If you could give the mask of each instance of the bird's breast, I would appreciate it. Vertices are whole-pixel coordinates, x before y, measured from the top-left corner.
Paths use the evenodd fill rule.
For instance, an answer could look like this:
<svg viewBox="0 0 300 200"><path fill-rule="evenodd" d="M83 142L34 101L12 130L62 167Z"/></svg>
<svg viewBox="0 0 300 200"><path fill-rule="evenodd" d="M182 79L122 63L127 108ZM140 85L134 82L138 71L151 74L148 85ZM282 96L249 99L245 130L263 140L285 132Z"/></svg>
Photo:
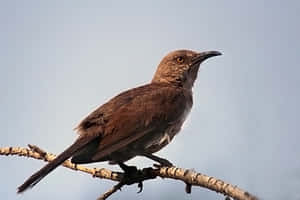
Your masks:
<svg viewBox="0 0 300 200"><path fill-rule="evenodd" d="M191 110L192 104L187 104L183 109L183 111L181 115L175 120L171 122L170 121L165 129L155 133L151 136L152 138L145 141L146 144L144 146L146 151L150 153L154 153L158 151L171 142L175 135L180 132L182 126Z"/></svg>

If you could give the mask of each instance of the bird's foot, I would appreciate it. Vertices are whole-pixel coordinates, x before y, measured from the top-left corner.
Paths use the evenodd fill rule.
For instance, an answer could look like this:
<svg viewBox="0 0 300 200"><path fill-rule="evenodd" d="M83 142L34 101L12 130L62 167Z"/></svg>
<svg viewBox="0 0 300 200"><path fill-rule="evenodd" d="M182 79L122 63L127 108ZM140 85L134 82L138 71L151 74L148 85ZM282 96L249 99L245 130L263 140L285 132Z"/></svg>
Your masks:
<svg viewBox="0 0 300 200"><path fill-rule="evenodd" d="M133 166L129 166L123 163L118 163L120 167L124 172L124 175L122 180L120 181L127 185L132 185L130 184L138 183L139 192L138 190L137 194L138 193L142 192L143 188L143 182L141 181L137 181L142 174L141 170L138 170L137 167Z"/></svg>
<svg viewBox="0 0 300 200"><path fill-rule="evenodd" d="M121 169L124 171L125 175L127 175L136 174L138 171L137 167L133 166L129 166L123 163L118 163Z"/></svg>

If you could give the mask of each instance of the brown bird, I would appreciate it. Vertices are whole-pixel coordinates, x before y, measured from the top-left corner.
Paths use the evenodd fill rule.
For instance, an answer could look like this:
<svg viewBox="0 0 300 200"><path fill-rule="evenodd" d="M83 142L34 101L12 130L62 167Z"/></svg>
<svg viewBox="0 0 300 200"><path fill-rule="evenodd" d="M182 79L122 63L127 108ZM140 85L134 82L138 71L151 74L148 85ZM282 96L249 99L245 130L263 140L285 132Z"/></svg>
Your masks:
<svg viewBox="0 0 300 200"><path fill-rule="evenodd" d="M78 139L68 148L53 160L31 176L18 188L18 194L37 184L40 180L70 157L72 157L71 162L78 164L105 161L109 161L110 164L118 164L125 171L130 167L124 164L124 162L136 156L144 156L157 162L164 166L171 166L172 164L167 160L154 155L153 154L161 149L169 143L180 130L182 125L191 109L193 103L192 92L192 88L197 76L200 65L205 59L222 54L217 51L209 51L200 53L189 50L178 50L170 53L163 58L159 65L151 83L135 88L126 91L116 96L98 108L86 117L76 128L79 135Z"/></svg>

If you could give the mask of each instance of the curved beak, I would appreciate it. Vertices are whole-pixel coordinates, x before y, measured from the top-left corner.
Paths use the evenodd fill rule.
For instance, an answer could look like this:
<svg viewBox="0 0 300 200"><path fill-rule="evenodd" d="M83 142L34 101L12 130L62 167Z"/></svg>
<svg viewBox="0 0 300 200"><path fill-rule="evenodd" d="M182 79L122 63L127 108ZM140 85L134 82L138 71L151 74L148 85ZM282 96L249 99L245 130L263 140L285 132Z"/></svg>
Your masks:
<svg viewBox="0 0 300 200"><path fill-rule="evenodd" d="M206 51L204 52L203 52L196 54L194 58L192 60L192 65L203 62L205 60L211 57L218 56L222 55L223 54L217 51Z"/></svg>

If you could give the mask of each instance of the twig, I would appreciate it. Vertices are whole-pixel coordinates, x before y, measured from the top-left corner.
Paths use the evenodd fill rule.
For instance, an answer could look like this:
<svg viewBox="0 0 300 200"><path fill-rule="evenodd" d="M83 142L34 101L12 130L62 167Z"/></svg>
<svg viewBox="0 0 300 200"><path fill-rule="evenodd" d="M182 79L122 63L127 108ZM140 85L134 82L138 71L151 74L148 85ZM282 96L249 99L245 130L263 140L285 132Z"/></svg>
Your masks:
<svg viewBox="0 0 300 200"><path fill-rule="evenodd" d="M119 190L121 190L121 187L125 185L124 184L123 182L119 182L119 183L115 185L109 190L99 197L97 200L104 200L106 199L114 193Z"/></svg>

